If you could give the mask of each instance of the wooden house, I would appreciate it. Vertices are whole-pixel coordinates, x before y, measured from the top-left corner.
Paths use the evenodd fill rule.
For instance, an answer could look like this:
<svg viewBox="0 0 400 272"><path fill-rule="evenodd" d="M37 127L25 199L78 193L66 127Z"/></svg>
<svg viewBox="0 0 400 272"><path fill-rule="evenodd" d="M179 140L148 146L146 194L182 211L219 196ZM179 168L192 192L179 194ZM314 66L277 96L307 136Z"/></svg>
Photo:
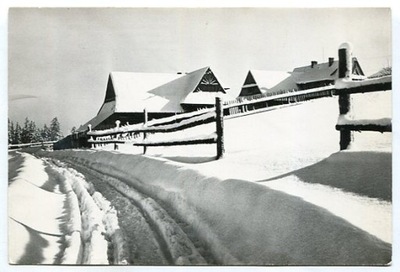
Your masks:
<svg viewBox="0 0 400 272"><path fill-rule="evenodd" d="M325 86L333 84L338 77L338 61L335 61L334 58L329 58L328 62L318 64L316 61L312 61L310 65L300 67L296 68L291 72L250 70L247 75L239 96L245 96L262 94L267 92L292 91L303 90ZM359 63L355 57L352 60L352 68L353 80L361 79L365 78L364 74Z"/></svg>
<svg viewBox="0 0 400 272"><path fill-rule="evenodd" d="M109 76L106 90L105 99L96 116L78 129L78 132L83 132L87 130L89 124L96 130L115 127L115 123L118 119L121 125L140 123L144 121L144 108L147 111L149 120L156 118L160 118L208 107L213 107L215 104L215 96L225 96L226 92L217 79L210 67L205 67L195 71L183 74L151 73L115 72L111 72Z"/></svg>

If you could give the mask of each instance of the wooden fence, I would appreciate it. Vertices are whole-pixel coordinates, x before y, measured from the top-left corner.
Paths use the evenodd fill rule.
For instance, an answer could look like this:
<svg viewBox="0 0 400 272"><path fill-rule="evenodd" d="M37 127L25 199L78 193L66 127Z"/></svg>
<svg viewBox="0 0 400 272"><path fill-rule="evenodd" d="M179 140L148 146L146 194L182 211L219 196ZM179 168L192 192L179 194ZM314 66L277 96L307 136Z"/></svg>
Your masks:
<svg viewBox="0 0 400 272"><path fill-rule="evenodd" d="M224 102L224 116L227 116L227 118L237 117L243 115L265 111L277 108L274 106L277 106L301 102L319 98L333 96L335 93L335 87L336 86L332 85L325 86L311 89L303 90L283 90L278 92L261 94L249 96L239 97L233 100L227 101Z"/></svg>
<svg viewBox="0 0 400 272"><path fill-rule="evenodd" d="M57 142L55 141L48 141L46 142L37 142L33 143L15 144L10 144L8 145L8 149L16 149L20 148L35 147L51 147Z"/></svg>
<svg viewBox="0 0 400 272"><path fill-rule="evenodd" d="M224 152L223 133L223 122L224 116L229 118L278 108L274 106L300 102L330 96L339 96L339 104L340 120L336 126L336 130L340 131L340 150L347 149L352 139L352 131L368 131L391 132L392 128L390 119L368 120L349 120L346 117L350 110L350 94L391 90L391 75L378 78L368 79L361 81L343 81L343 79L337 80L336 84L306 90L294 91L284 91L274 94L267 94L245 97L240 97L234 100L226 101L222 104L221 99L217 97L215 108L210 108L159 119L147 120L147 113L144 109L144 123L124 126L120 127L118 120L115 128L96 131L90 128L87 134L90 138L87 142L93 146L107 144L114 144L116 148L118 144L131 143L136 146L143 146L143 152L146 153L147 147L158 146L192 145L199 144L217 144L217 158L221 158ZM147 138L149 133L168 133L182 130L211 122L216 122L216 132L210 135L194 137L189 139L173 139L161 141L152 141ZM137 139L142 135L142 139Z"/></svg>
<svg viewBox="0 0 400 272"><path fill-rule="evenodd" d="M383 133L384 132L392 132L391 118L386 118L371 120L353 120L348 117L351 109L351 94L364 93L391 90L392 88L391 82L392 82L391 76L383 76L385 77L376 78L357 82L357 81L344 82L344 83L339 80L335 92L339 97L339 117L338 122L335 128L340 132L340 150L347 150L353 139L352 131L374 131Z"/></svg>
<svg viewBox="0 0 400 272"><path fill-rule="evenodd" d="M217 148L217 159L221 158L224 152L223 127L223 109L221 99L217 97L216 100L215 108L206 109L194 112L186 113L164 118L147 121L147 111L144 109L144 123L124 126L121 127L117 120L115 128L96 131L89 126L89 130L87 134L90 138L88 141L92 146L107 144L114 144L115 148L120 144L131 143L135 146L142 146L144 155L146 153L147 147L162 146L190 145L203 144L216 144ZM175 139L152 141L147 137L149 133L168 133L182 130L205 124L212 122L216 122L216 132L209 135L195 137L183 139ZM137 139L142 135L142 139Z"/></svg>

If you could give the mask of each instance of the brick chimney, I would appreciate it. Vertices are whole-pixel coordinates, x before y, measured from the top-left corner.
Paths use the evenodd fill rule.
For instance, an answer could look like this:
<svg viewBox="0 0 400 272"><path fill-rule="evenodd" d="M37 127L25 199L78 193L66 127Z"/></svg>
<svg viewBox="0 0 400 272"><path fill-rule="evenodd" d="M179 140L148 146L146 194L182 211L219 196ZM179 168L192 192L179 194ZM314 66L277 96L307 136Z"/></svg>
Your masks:
<svg viewBox="0 0 400 272"><path fill-rule="evenodd" d="M329 67L332 66L333 62L334 62L334 58L333 57L329 57Z"/></svg>

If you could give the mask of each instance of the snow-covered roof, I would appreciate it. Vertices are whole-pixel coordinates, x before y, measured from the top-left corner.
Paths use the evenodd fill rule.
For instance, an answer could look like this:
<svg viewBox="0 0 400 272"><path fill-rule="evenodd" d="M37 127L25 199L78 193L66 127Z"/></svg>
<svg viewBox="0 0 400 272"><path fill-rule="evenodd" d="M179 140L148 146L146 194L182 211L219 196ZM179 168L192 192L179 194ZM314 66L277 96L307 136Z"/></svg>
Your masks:
<svg viewBox="0 0 400 272"><path fill-rule="evenodd" d="M292 76L290 76L286 78L273 87L269 89L270 92L274 92L284 90L299 90L299 88L294 79Z"/></svg>
<svg viewBox="0 0 400 272"><path fill-rule="evenodd" d="M182 112L181 103L197 103L204 104L205 102L213 104L214 102L216 93L199 91L199 94L194 94L195 89L203 79L206 73L210 71L210 67L205 67L186 74L139 73L123 72L111 72L109 80L112 84L108 86L105 102L114 99L116 102L114 112L137 112L141 111L145 108L150 112ZM214 84L220 84L216 80ZM189 98L186 96L193 93ZM196 101L197 98L202 101Z"/></svg>
<svg viewBox="0 0 400 272"><path fill-rule="evenodd" d="M330 66L329 62L311 65L295 68L291 74L297 84L301 84L318 81L327 80L333 80L337 78L338 61L333 61Z"/></svg>
<svg viewBox="0 0 400 272"><path fill-rule="evenodd" d="M86 131L88 123L95 127L114 113L142 112L145 108L149 112L182 112L183 110L181 103L200 104L215 104L215 97L219 94L226 95L224 90L208 66L189 73L183 74L153 73L117 72L111 72L109 76L104 102L96 116L84 125L79 128L78 131ZM208 91L203 91L201 84L210 86L215 89Z"/></svg>
<svg viewBox="0 0 400 272"><path fill-rule="evenodd" d="M114 101L109 101L111 102L104 103L101 108L98 114L93 118L87 122L85 124L80 126L76 131L79 132L83 132L87 130L88 129L88 125L91 124L93 128L100 124L102 122L114 113L115 109L115 106L116 102Z"/></svg>
<svg viewBox="0 0 400 272"><path fill-rule="evenodd" d="M286 81L291 77L290 73L282 71L274 71L254 70L250 70L247 75L243 86L239 96L244 96L261 94L266 92L275 91L274 87L280 84L282 89L290 89L297 88L296 84L292 82L292 80Z"/></svg>
<svg viewBox="0 0 400 272"><path fill-rule="evenodd" d="M115 92L115 99L116 103L114 111L117 112L137 112L141 111L145 108L149 111L163 111L163 109L168 102L167 100L157 96L150 91L162 85L177 79L183 76L182 74L154 73L143 73L121 72L111 72L109 80L111 80L112 86L112 90L106 90Z"/></svg>
<svg viewBox="0 0 400 272"><path fill-rule="evenodd" d="M298 90L300 89L299 85L309 83L328 80L332 81L338 78L338 62L330 58L329 62L321 63L313 63L313 64L296 68L291 72L273 71L251 70L249 72L245 83L242 88L241 95L249 95L247 89L254 89L250 92L256 92L253 87L258 88L260 93L281 91L282 90ZM364 79L365 77L356 58L353 58L353 77L357 77L360 79Z"/></svg>
<svg viewBox="0 0 400 272"><path fill-rule="evenodd" d="M153 96L153 99L149 100L150 104L154 103L156 101L154 98L157 97L160 99L164 99L164 103L162 107L154 108L149 111L160 111L164 112L167 111L178 112L182 111L181 104L186 99L188 95L194 91L198 85L209 68L210 67L205 67L186 74L178 78L158 87L153 89L148 92Z"/></svg>
<svg viewBox="0 0 400 272"><path fill-rule="evenodd" d="M281 71L272 71L254 70L250 70L249 73L251 73L257 85L261 91L261 92L265 92L284 80L290 76L291 75L287 72Z"/></svg>

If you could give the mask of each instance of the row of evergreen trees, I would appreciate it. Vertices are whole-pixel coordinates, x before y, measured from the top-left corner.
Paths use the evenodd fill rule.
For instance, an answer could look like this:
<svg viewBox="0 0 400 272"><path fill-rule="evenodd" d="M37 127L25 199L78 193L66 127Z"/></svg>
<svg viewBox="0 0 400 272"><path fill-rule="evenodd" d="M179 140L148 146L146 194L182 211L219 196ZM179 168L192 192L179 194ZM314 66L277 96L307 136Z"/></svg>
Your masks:
<svg viewBox="0 0 400 272"><path fill-rule="evenodd" d="M8 144L16 144L31 143L51 141L56 141L62 138L60 123L56 117L51 120L50 125L44 124L43 129L36 126L35 122L30 120L26 117L22 127L18 122L15 123L8 118Z"/></svg>

